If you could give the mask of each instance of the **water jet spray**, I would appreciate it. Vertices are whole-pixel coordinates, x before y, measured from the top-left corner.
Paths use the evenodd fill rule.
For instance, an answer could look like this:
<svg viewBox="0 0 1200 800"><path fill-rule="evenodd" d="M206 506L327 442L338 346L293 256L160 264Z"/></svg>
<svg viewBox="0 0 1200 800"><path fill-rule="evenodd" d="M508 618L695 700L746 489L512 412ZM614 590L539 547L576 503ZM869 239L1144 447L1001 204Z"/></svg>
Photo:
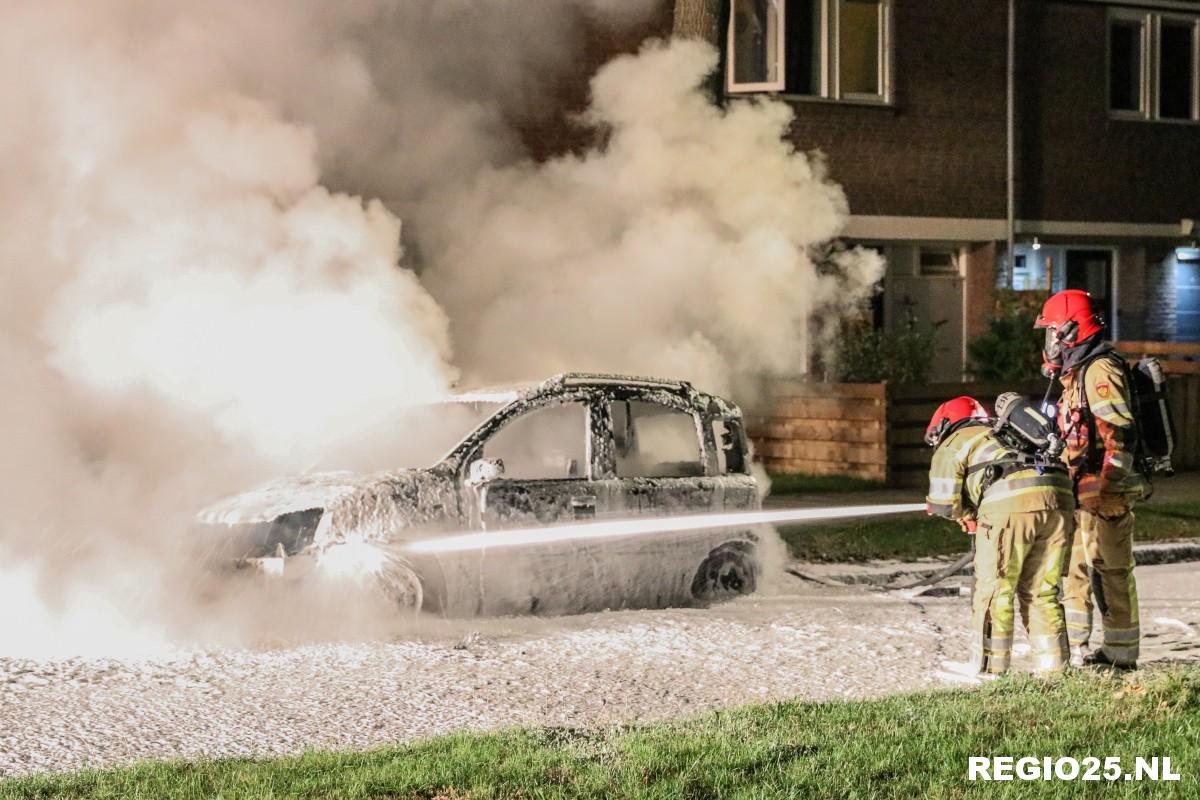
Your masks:
<svg viewBox="0 0 1200 800"><path fill-rule="evenodd" d="M654 533L677 532L774 524L801 523L911 513L925 510L924 503L887 504L822 508L786 509L611 520L464 533L413 542L403 548L413 553L443 553L479 549L560 542L605 539Z"/></svg>

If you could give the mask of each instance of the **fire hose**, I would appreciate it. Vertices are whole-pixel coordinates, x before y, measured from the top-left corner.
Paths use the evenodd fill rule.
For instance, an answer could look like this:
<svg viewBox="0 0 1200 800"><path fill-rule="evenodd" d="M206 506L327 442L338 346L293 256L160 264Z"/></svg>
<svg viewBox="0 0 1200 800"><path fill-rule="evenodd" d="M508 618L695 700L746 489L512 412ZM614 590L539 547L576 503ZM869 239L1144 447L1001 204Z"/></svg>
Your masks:
<svg viewBox="0 0 1200 800"><path fill-rule="evenodd" d="M971 537L971 548L951 565L941 570L926 575L915 581L898 586L889 586L885 588L890 591L900 591L909 590L926 586L933 586L958 573L972 561L975 553L975 539Z"/></svg>
<svg viewBox="0 0 1200 800"><path fill-rule="evenodd" d="M888 585L880 588L886 591L904 591L927 586L933 586L957 574L972 561L975 553L974 538L971 537L971 548L950 565L942 569L925 574L917 580L897 586ZM844 586L842 582L828 579L818 575L803 571L791 566L786 569L787 573L810 582L831 586Z"/></svg>

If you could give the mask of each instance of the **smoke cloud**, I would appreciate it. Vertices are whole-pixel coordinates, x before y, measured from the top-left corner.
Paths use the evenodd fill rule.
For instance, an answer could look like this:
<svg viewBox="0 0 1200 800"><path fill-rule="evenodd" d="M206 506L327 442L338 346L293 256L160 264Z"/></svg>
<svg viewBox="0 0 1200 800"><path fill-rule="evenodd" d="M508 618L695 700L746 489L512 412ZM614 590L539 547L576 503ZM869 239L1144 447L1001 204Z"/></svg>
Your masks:
<svg viewBox="0 0 1200 800"><path fill-rule="evenodd" d="M0 647L9 652L79 652L208 637L239 613L232 603L198 613L186 530L194 510L217 496L279 472L301 470L389 425L403 407L441 398L455 382L541 377L567 368L684 376L714 390L737 392L739 375L800 370L817 321L832 319L877 279L881 265L868 254L849 253L818 270L812 255L838 232L848 209L820 160L795 152L780 139L792 112L777 102L741 102L717 109L698 87L717 59L705 44L651 44L602 68L593 81L591 107L576 124L600 131L595 148L536 164L528 158L519 130L554 116L555 76L573 68L587 30L629 31L658 14L655 0L567 0L557 3L468 0L189 2L3 0L0 34L0 271L0 442Z"/></svg>
<svg viewBox="0 0 1200 800"><path fill-rule="evenodd" d="M620 57L602 69L593 82L588 121L608 131L606 146L578 156L484 171L452 194L443 223L430 237L433 266L425 282L450 312L460 364L470 373L493 379L574 369L633 372L691 379L715 390L732 391L746 375L803 371L813 315L858 301L880 275L880 262L866 253L845 253L838 269L821 276L811 258L814 246L836 237L848 214L843 190L827 179L822 161L796 153L782 138L793 112L781 102L740 102L725 110L715 107L698 85L716 66L716 52L697 41L647 45L638 55Z"/></svg>

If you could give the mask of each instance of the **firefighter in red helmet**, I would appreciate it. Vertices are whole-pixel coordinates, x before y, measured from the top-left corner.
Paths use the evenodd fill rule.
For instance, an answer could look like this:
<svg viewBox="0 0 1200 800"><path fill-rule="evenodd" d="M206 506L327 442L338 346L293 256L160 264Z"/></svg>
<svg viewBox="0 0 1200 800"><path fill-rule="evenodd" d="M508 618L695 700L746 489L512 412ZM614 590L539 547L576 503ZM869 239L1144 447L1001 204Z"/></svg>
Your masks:
<svg viewBox="0 0 1200 800"><path fill-rule="evenodd" d="M1045 331L1043 372L1059 378L1062 388L1058 422L1066 442L1065 457L1075 483L1078 506L1076 532L1065 577L1063 598L1072 662L1136 667L1140 636L1136 585L1133 572L1134 503L1145 495L1146 485L1136 469L1137 425L1133 413L1130 379L1123 360L1102 337L1101 321L1089 295L1081 290L1064 290L1046 300L1035 326ZM1093 596L1103 619L1103 643L1099 651L1087 652L1092 626Z"/></svg>
<svg viewBox="0 0 1200 800"><path fill-rule="evenodd" d="M1069 654L1058 588L1073 529L1074 502L1069 477L1060 465L1035 465L998 438L982 405L972 398L964 396L945 402L934 412L924 440L934 449L927 506L928 513L957 520L966 531L975 535L975 589L972 604L972 656L968 671L977 674L1003 673L1009 668L1015 625L1014 610L1020 600L1020 615L1029 637L1035 671L1048 672L1063 669Z"/></svg>

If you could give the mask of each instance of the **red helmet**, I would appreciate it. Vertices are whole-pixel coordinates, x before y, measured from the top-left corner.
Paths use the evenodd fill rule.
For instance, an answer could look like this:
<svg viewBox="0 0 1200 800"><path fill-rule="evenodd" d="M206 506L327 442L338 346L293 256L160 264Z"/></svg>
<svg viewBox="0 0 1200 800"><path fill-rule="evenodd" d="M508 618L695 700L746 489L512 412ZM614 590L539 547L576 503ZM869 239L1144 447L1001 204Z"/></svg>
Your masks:
<svg viewBox="0 0 1200 800"><path fill-rule="evenodd" d="M972 420L985 420L989 417L987 411L983 405L973 398L968 396L959 396L940 405L934 413L926 430L925 442L934 448L950 433L962 423Z"/></svg>
<svg viewBox="0 0 1200 800"><path fill-rule="evenodd" d="M1090 295L1083 290L1069 289L1054 294L1047 300L1035 322L1035 328L1046 328L1043 350L1044 362L1042 372L1049 377L1060 371L1063 363L1063 350L1074 347L1102 330L1100 317L1093 305Z"/></svg>
<svg viewBox="0 0 1200 800"><path fill-rule="evenodd" d="M1089 294L1085 291L1077 289L1068 289L1055 294L1047 300L1035 322L1035 328L1052 328L1058 331L1057 339L1066 347L1071 347L1102 331L1101 320Z"/></svg>

